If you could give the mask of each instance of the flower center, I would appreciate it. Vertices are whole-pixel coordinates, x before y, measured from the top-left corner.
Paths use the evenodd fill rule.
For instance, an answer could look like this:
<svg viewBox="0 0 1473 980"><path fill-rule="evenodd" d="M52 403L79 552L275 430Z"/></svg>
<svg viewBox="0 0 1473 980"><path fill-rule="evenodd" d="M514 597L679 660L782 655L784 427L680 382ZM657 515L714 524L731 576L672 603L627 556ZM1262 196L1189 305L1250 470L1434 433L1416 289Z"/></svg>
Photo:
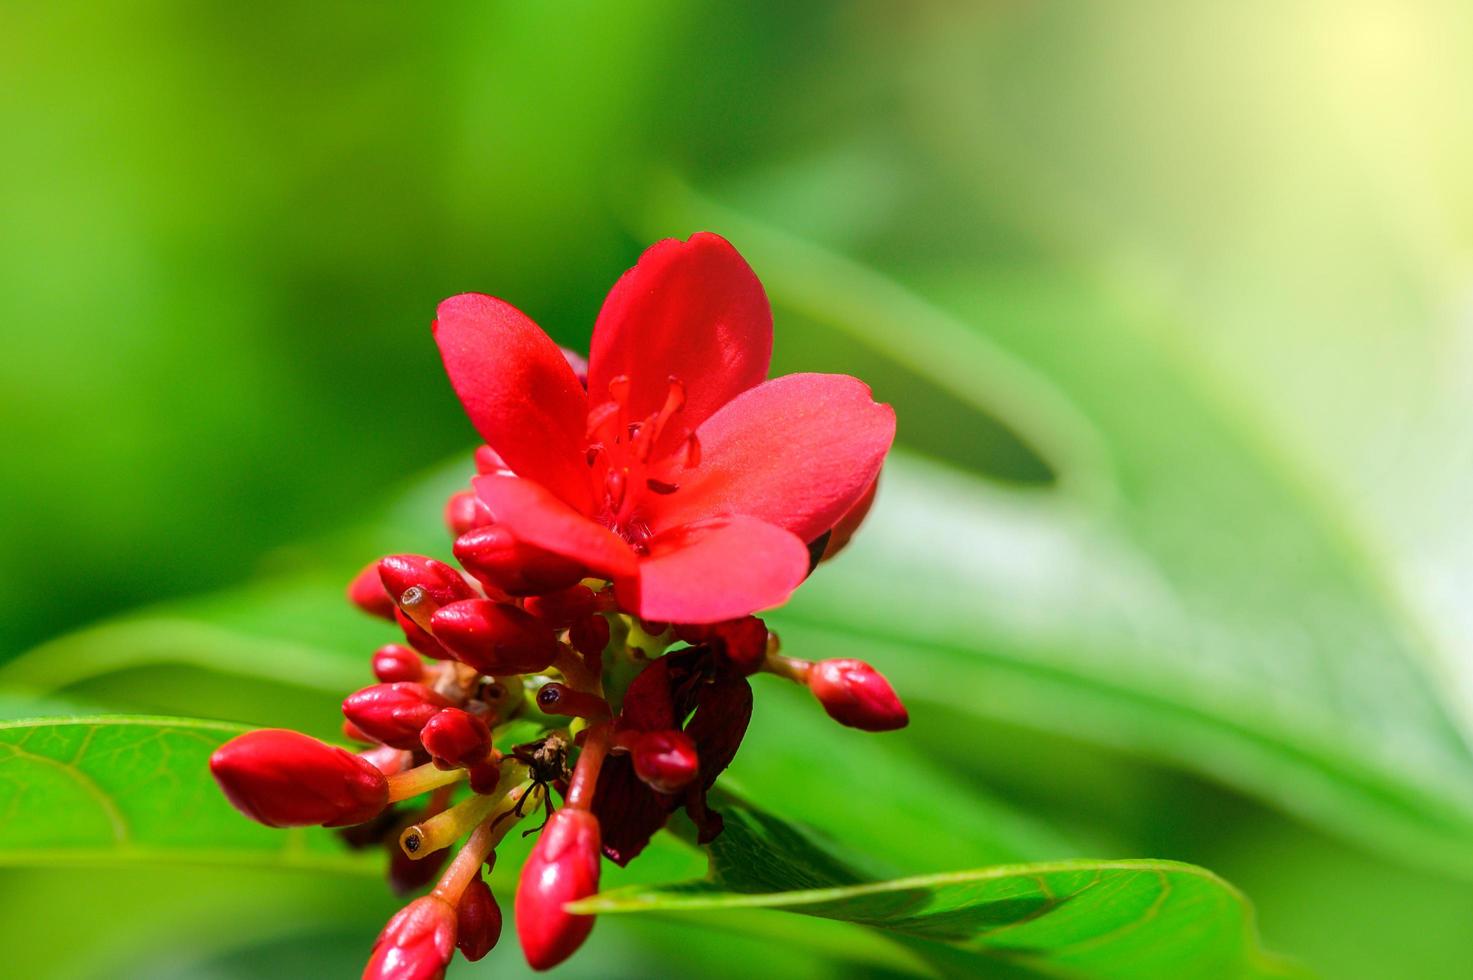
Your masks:
<svg viewBox="0 0 1473 980"><path fill-rule="evenodd" d="M640 550L652 532L639 518L639 504L648 494L667 495L677 492L684 471L699 464L700 448L696 435L681 428L676 420L686 404L685 386L676 377L670 377L665 399L659 410L642 419L633 419L629 410L631 384L628 377L621 375L608 382L608 399L590 410L587 427L587 459L599 508L598 520Z"/></svg>

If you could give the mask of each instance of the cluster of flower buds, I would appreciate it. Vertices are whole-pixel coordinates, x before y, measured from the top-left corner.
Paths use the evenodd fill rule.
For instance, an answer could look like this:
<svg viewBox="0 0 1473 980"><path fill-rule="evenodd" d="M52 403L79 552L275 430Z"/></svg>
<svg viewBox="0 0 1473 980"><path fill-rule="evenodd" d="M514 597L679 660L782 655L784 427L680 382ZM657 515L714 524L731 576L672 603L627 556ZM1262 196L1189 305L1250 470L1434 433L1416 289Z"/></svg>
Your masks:
<svg viewBox="0 0 1473 980"><path fill-rule="evenodd" d="M343 700L343 731L356 753L286 730L259 730L234 738L213 755L210 767L228 799L246 816L273 827L335 826L351 846L387 848L390 886L404 896L429 888L392 918L374 944L364 977L376 980L441 977L457 949L470 961L486 955L500 937L503 916L486 878L500 840L522 819L546 813L535 846L520 873L514 904L516 932L529 965L542 971L561 963L586 940L594 920L567 907L597 892L603 858L627 865L677 810L685 809L705 844L722 831L721 816L707 807L707 793L738 751L752 712L751 676L765 672L806 686L827 713L844 725L876 732L902 727L908 716L889 684L867 664L847 659L810 662L786 657L764 621L748 613L780 603L814 566L840 549L870 506L876 475L893 433L893 414L851 378L808 375L778 391L805 408L793 414L765 395L748 401L757 424L765 411L811 419L820 404L839 436L814 428L811 443L839 456L812 463L830 486L813 490L815 477L740 461L751 441L718 432L700 438L672 422L688 404L684 386L672 379L641 388L621 374L603 383L609 399L588 409L587 436L581 426L590 369L487 297L460 297L443 305L437 337L468 412L553 412L558 429L533 437L543 419L498 429L518 456L517 472L487 445L476 452L474 490L455 493L444 508L458 568L429 556L391 555L367 567L348 585L348 599L365 612L394 624L402 635L372 653L373 683ZM682 302L704 303L715 282L751 321L754 352L712 361L745 374L718 393L735 404L765 370L771 323L760 287L730 245L712 235L654 247L639 267L654 276L692 275L702 287L660 286ZM766 510L760 519L733 508L730 485L745 468L792 488L792 514ZM666 323L636 307L654 292L621 282L610 299L631 324ZM692 510L656 533L642 522L661 504L718 508L714 519ZM558 486L578 510L533 485L533 473ZM648 398L650 417L632 422L626 408ZM539 392L521 398L494 370ZM502 344L493 362L470 341ZM708 476L687 492L676 485L693 472ZM461 314L475 317L475 335L458 333ZM554 466L537 456L573 446ZM719 399L694 403L709 416ZM667 611L684 622L652 622ZM604 344L604 365L620 356Z"/></svg>

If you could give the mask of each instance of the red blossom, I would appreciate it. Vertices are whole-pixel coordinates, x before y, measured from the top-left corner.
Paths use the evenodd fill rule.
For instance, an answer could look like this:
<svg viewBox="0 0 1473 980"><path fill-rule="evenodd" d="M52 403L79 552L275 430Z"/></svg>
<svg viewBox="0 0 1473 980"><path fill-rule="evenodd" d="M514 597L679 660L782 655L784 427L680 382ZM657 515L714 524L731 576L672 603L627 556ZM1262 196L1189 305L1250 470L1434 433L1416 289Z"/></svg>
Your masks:
<svg viewBox="0 0 1473 980"><path fill-rule="evenodd" d="M507 469L477 477L474 488L497 522L524 544L564 556L614 581L620 606L646 619L693 623L728 621L783 602L809 571L808 544L829 531L862 500L879 470L894 435L894 411L873 401L867 386L848 376L806 374L766 380L773 328L767 298L749 266L724 239L705 232L686 240L656 242L613 288L595 324L586 392L556 344L522 313L500 300L474 293L453 297L439 307L434 331L449 375L468 415Z"/></svg>

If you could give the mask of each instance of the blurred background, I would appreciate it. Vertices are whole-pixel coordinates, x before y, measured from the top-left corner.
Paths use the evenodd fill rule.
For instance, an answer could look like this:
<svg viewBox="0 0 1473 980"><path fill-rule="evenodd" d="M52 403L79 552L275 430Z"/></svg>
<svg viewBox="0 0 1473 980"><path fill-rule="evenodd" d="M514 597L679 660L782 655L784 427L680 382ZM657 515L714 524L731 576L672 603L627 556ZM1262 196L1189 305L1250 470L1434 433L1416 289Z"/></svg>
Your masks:
<svg viewBox="0 0 1473 980"><path fill-rule="evenodd" d="M439 299L469 289L506 297L568 346L583 347L606 289L652 239L710 229L731 239L770 289L777 322L775 369L856 373L899 411L900 442L869 528L772 621L796 656L865 656L890 675L911 706L913 727L894 737L832 731L790 690L762 685L753 733L731 779L757 799L914 872L1068 856L1174 858L1206 865L1248 893L1266 944L1334 977L1458 976L1473 953L1473 524L1466 505L1473 487L1473 9L1457 2L1031 3L1027 2L423 5L0 4L0 411L7 446L0 456L0 708L7 717L94 711L158 712L332 732L339 694L367 682L366 655L384 636L341 606L342 584L383 551L447 550L438 503L468 472L473 434L445 380L427 327ZM12 810L0 870L0 938L17 977L352 976L394 901L376 879L106 853L27 853ZM567 975L887 976L910 967L867 933L774 913L668 920L606 919ZM511 942L459 977L523 970ZM264 666L289 643L296 665Z"/></svg>

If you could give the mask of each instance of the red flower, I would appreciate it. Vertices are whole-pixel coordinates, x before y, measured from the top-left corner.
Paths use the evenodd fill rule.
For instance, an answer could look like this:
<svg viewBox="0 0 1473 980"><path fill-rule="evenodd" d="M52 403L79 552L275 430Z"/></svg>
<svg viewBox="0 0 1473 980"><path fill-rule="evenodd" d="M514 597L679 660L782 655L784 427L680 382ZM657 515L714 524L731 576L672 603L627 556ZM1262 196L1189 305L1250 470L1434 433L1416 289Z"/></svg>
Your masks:
<svg viewBox="0 0 1473 980"><path fill-rule="evenodd" d="M772 347L772 321L766 295L751 268L724 239L703 232L684 242L669 239L653 245L612 289L594 326L586 392L556 344L527 317L501 300L473 293L454 297L440 305L434 330L450 379L477 430L510 470L477 477L473 486L493 517L525 544L563 556L613 580L621 606L648 620L700 623L733 619L783 602L810 570L808 545L836 526L870 489L894 436L894 411L873 401L868 387L848 376L801 374L765 381Z"/></svg>

